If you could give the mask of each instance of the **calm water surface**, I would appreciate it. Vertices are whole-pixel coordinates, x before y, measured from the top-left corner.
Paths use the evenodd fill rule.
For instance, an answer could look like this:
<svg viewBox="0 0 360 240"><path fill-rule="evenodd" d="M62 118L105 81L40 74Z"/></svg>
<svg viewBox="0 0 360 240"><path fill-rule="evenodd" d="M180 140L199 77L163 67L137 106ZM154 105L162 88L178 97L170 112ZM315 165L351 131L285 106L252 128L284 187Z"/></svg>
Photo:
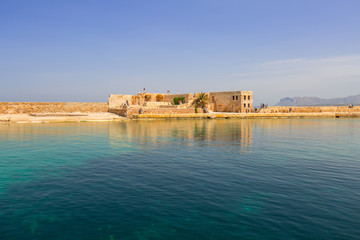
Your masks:
<svg viewBox="0 0 360 240"><path fill-rule="evenodd" d="M0 124L0 239L28 240L99 239L113 240L118 239L331 239L360 239L360 119L301 120L185 120L135 121L122 123L32 124Z"/></svg>

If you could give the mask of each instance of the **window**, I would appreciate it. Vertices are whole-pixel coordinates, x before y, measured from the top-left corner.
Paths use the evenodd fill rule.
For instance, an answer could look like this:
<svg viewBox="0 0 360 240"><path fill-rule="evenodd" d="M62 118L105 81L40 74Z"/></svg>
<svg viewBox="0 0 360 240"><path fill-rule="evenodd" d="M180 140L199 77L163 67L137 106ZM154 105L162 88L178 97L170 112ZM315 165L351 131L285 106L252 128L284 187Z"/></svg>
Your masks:
<svg viewBox="0 0 360 240"><path fill-rule="evenodd" d="M250 94L248 97L248 100L250 100Z"/></svg>
<svg viewBox="0 0 360 240"><path fill-rule="evenodd" d="M248 103L248 107L250 108L250 103Z"/></svg>
<svg viewBox="0 0 360 240"><path fill-rule="evenodd" d="M238 100L238 96L236 96L236 100Z"/></svg>
<svg viewBox="0 0 360 240"><path fill-rule="evenodd" d="M246 107L246 103L244 103L244 107Z"/></svg>
<svg viewBox="0 0 360 240"><path fill-rule="evenodd" d="M246 95L244 95L244 100L246 100Z"/></svg>
<svg viewBox="0 0 360 240"><path fill-rule="evenodd" d="M233 96L232 99L235 100L235 96Z"/></svg>
<svg viewBox="0 0 360 240"><path fill-rule="evenodd" d="M212 98L213 103L215 100L213 95Z"/></svg>

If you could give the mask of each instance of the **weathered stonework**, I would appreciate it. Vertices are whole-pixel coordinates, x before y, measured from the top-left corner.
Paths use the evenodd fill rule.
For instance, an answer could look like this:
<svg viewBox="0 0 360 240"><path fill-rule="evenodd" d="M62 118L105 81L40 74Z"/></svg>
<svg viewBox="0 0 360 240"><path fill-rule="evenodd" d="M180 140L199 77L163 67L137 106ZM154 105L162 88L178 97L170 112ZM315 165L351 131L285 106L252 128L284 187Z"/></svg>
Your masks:
<svg viewBox="0 0 360 240"><path fill-rule="evenodd" d="M209 95L210 110L214 112L251 112L251 111L253 107L253 92L251 91L230 91L228 92L211 92L207 95Z"/></svg>
<svg viewBox="0 0 360 240"><path fill-rule="evenodd" d="M134 95L127 95L111 94L109 97L108 104L109 102L109 108L111 109L115 109L117 108L128 101L130 105L132 103Z"/></svg>
<svg viewBox="0 0 360 240"><path fill-rule="evenodd" d="M179 97L184 97L184 103L188 103L186 104L191 105L193 103L194 97L192 93L187 93L189 94L164 94L164 102L171 102L169 103L174 104L173 99Z"/></svg>
<svg viewBox="0 0 360 240"><path fill-rule="evenodd" d="M142 109L142 114L190 114L195 113L195 108L182 108L172 107L154 108L150 108L138 106L127 106L120 108L111 110L112 113L115 113L121 116L125 116L129 117L133 115L136 115L140 113L140 109ZM198 113L203 113L203 109L197 109Z"/></svg>
<svg viewBox="0 0 360 240"><path fill-rule="evenodd" d="M0 102L0 114L21 114L26 113L24 114L39 113L97 113L108 112L108 103L92 103L70 102Z"/></svg>
<svg viewBox="0 0 360 240"><path fill-rule="evenodd" d="M353 113L360 112L360 106L355 106L351 108L347 106L315 106L299 107L289 106L285 107L275 106L274 107L270 107L262 109L259 109L258 113Z"/></svg>
<svg viewBox="0 0 360 240"><path fill-rule="evenodd" d="M134 109L137 105L139 110L141 108L143 113L158 114L154 112L161 114L178 114L195 112L195 101L200 93L194 95L190 93L184 94L171 94L149 93L140 93L136 95L120 95L112 94L109 98L109 111L124 116L129 116L135 113L130 109ZM214 92L206 93L208 100L207 109L211 112L251 112L253 107L253 95L252 91L232 91L228 92ZM179 97L183 97L184 99L183 103L179 105L174 106L174 99ZM202 110L198 108L198 112L202 112Z"/></svg>

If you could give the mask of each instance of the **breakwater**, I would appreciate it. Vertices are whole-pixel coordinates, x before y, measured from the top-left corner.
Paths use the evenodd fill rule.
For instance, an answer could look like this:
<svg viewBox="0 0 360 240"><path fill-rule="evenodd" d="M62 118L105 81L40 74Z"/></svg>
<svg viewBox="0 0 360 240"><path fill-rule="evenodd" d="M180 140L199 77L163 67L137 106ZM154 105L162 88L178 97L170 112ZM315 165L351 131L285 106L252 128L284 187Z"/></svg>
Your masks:
<svg viewBox="0 0 360 240"><path fill-rule="evenodd" d="M360 106L355 106L351 108L347 106L273 106L267 108L261 109L257 112L262 113L360 113Z"/></svg>
<svg viewBox="0 0 360 240"><path fill-rule="evenodd" d="M336 113L326 112L321 113L202 113L194 114L196 113L186 114L135 114L130 117L133 119L156 119L173 118L177 119L186 118L212 118L210 119L221 118L229 119L231 118L246 119L279 118L277 119L288 118L360 118L360 112L350 113L342 113L340 112Z"/></svg>
<svg viewBox="0 0 360 240"><path fill-rule="evenodd" d="M356 106L351 108L342 106L312 107L270 107L261 109L257 112L243 113L217 112L211 113L203 113L202 109L198 109L198 113L195 113L195 108L180 108L177 106L145 107L133 105L116 109L110 109L108 103L64 102L0 102L0 122L28 123L35 122L69 122L92 121L122 121L128 119L171 119L194 118L235 118L239 119L276 118L360 118L360 106ZM142 114L140 114L140 108L142 108ZM127 118L121 117L126 116Z"/></svg>
<svg viewBox="0 0 360 240"><path fill-rule="evenodd" d="M95 113L108 112L108 103L102 102L0 102L0 114L21 114L44 113Z"/></svg>

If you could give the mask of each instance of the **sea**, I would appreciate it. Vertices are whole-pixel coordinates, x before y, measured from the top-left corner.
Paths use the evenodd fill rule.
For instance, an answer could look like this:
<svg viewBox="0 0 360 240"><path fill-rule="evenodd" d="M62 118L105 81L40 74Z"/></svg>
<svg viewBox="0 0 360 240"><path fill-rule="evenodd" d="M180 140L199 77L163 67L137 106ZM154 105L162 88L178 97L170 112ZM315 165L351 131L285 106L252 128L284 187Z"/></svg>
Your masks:
<svg viewBox="0 0 360 240"><path fill-rule="evenodd" d="M0 240L136 240L170 240L280 239L360 239L360 119L190 119L186 120L137 120L124 122L92 123L0 124Z"/></svg>

